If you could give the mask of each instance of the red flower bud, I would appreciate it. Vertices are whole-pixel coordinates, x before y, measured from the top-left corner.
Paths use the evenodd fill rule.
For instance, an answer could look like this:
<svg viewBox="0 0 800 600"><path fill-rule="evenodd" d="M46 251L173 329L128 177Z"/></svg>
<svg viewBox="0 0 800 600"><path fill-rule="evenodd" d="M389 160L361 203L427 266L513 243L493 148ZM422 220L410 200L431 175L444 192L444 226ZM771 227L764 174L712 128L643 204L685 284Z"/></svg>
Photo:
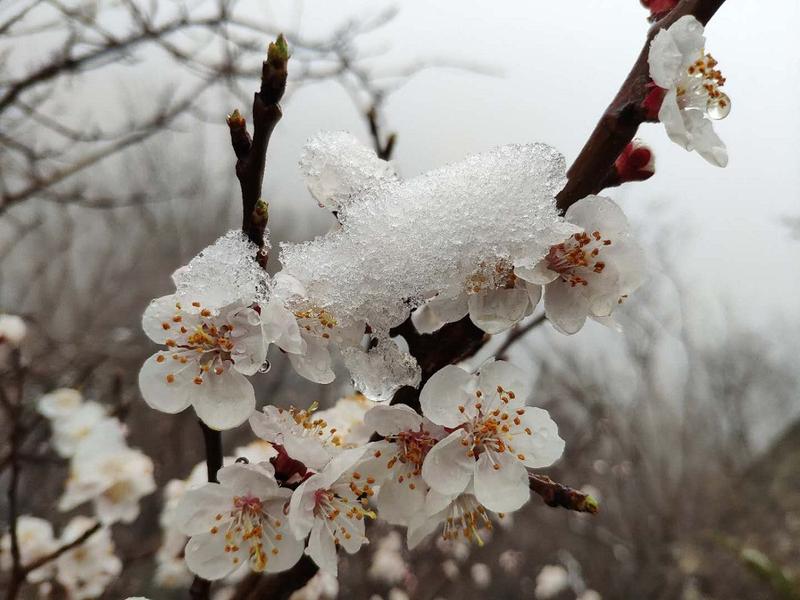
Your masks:
<svg viewBox="0 0 800 600"><path fill-rule="evenodd" d="M654 155L651 149L639 139L635 139L626 146L626 147L615 162L615 168L620 183L632 181L642 181L647 179L653 175L655 171L655 166Z"/></svg>
<svg viewBox="0 0 800 600"><path fill-rule="evenodd" d="M654 122L658 121L658 114L667 91L651 82L646 85L647 93L642 103L642 108L644 109L647 121Z"/></svg>
<svg viewBox="0 0 800 600"><path fill-rule="evenodd" d="M678 4L678 0L640 0L641 4L651 12L650 18L651 21L656 20L672 10Z"/></svg>

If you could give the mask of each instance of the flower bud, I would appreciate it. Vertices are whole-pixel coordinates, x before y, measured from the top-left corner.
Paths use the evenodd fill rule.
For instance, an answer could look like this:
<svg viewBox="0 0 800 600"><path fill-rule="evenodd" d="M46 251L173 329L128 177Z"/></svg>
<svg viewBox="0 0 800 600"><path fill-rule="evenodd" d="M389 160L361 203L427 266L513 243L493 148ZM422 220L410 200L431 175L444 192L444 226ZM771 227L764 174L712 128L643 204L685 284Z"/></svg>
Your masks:
<svg viewBox="0 0 800 600"><path fill-rule="evenodd" d="M632 181L642 181L651 177L655 171L655 164L654 155L652 151L644 142L637 138L628 144L615 162L615 169L619 178L620 183Z"/></svg>

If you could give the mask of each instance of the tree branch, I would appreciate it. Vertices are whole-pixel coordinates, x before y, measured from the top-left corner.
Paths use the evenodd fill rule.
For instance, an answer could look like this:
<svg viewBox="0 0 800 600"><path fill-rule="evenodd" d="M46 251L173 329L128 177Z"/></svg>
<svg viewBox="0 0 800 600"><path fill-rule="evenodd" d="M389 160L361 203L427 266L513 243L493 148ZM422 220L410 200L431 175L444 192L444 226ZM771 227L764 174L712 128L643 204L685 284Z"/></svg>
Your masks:
<svg viewBox="0 0 800 600"><path fill-rule="evenodd" d="M548 477L544 475L529 473L529 485L530 489L539 495L548 506L565 508L569 510L594 514L599 510L597 501L590 495L553 481Z"/></svg>
<svg viewBox="0 0 800 600"><path fill-rule="evenodd" d="M635 135L640 125L647 120L643 104L647 91L647 85L650 81L648 57L650 43L660 29L668 27L682 16L692 15L705 25L726 0L682 0L671 12L653 24L648 32L646 41L632 69L615 97L604 113L575 161L567 173L567 183L562 191L556 196L558 209L563 213L573 204L586 196L597 193L604 188L604 183L613 169L615 161Z"/></svg>

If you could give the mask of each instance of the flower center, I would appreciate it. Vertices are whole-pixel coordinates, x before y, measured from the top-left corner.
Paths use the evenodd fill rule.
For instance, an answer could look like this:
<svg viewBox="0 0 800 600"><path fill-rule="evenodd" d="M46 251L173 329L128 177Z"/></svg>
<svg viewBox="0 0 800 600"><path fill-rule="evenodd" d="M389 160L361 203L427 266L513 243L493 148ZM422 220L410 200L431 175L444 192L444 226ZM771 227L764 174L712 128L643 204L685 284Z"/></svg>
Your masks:
<svg viewBox="0 0 800 600"><path fill-rule="evenodd" d="M498 259L493 263L481 262L478 269L467 279L466 286L467 292L475 294L488 289L497 289L501 288L510 289L515 287L517 278L514 272L512 263L506 259Z"/></svg>
<svg viewBox="0 0 800 600"><path fill-rule="evenodd" d="M351 539L353 534L349 528L349 524L343 519L354 520L361 520L365 517L376 518L375 513L367 509L362 503L351 501L330 489L315 490L314 497L315 502L314 513L315 517L322 519L326 527L338 546L342 537L347 540Z"/></svg>
<svg viewBox="0 0 800 600"><path fill-rule="evenodd" d="M337 322L333 315L325 309L311 306L313 307L294 311L294 315L298 320L300 326L308 332L319 336L325 339L330 339L330 334L329 330L333 329L337 324Z"/></svg>
<svg viewBox="0 0 800 600"><path fill-rule="evenodd" d="M604 246L611 245L612 241L604 238L600 232L595 230L590 234L585 232L575 233L564 242L552 246L545 258L548 268L559 274L562 280L574 287L580 285L584 286L588 285L588 277L592 273L601 273L605 268L605 263L598 259Z"/></svg>
<svg viewBox="0 0 800 600"><path fill-rule="evenodd" d="M442 537L446 540L457 540L462 534L466 541L477 543L479 546L483 546L483 540L480 535L481 528L490 532L493 528L493 524L488 515L485 508L471 495L465 494L456 499L450 506L443 528ZM502 518L502 514L497 515Z"/></svg>
<svg viewBox="0 0 800 600"><path fill-rule="evenodd" d="M684 85L678 85L677 94L680 102L684 105L694 104L697 100L701 106L705 103L705 112L711 119L724 119L730 112L730 98L718 89L725 84L726 79L716 67L718 63L710 54L701 54L700 58L686 68L688 77Z"/></svg>
<svg viewBox="0 0 800 600"><path fill-rule="evenodd" d="M300 433L304 436L319 438L322 443L329 443L337 447L343 444L342 436L337 433L337 429L329 426L328 422L321 418L314 418L313 414L318 408L318 404L315 400L307 409L300 409L293 407L287 409L279 408L278 411L281 415L286 411L295 423L301 429Z"/></svg>
<svg viewBox="0 0 800 600"><path fill-rule="evenodd" d="M221 375L230 361L234 345L232 338L233 325L226 323L221 325L213 319L211 310L202 307L199 302L192 302L192 306L200 310L197 315L188 315L183 311L180 303L175 304L176 311L170 321L163 321L162 328L166 331L173 331L175 335L165 341L166 346L172 350L171 359L183 365L194 359L199 364L199 372L194 378L194 383L201 386L205 375L213 369L215 374ZM168 383L173 383L175 379L174 374L169 374L165 377ZM164 355L158 355L157 362L163 362L168 358ZM188 319L194 322L187 327Z"/></svg>
<svg viewBox="0 0 800 600"><path fill-rule="evenodd" d="M497 462L495 454L501 454L507 452L514 453L515 451L511 443L516 435L532 435L532 431L529 427L522 428L522 422L521 417L526 413L525 408L513 408L506 406L516 397L514 392L498 385L497 390L500 401L498 406L484 406L484 394L478 389L475 393L477 401L474 405L477 413L473 418L465 422L462 426L464 433L460 443L467 449L467 456L477 459L482 453L486 453L495 470L499 470L502 466ZM520 460L525 460L525 455L517 453L516 458ZM459 412L466 413L466 407L459 406Z"/></svg>
<svg viewBox="0 0 800 600"><path fill-rule="evenodd" d="M397 469L401 472L396 474L398 483L402 483L407 479L412 479L421 475L423 462L431 448L436 444L437 440L431 436L430 432L420 428L420 431L402 431L395 435L386 437L386 441L393 442L397 447L399 452L387 462L387 469L393 470L398 464L402 465ZM416 488L416 483L409 481L409 486L412 490Z"/></svg>
<svg viewBox="0 0 800 600"><path fill-rule="evenodd" d="M249 545L249 558L255 570L263 571L268 563L269 555L276 556L279 552L276 542L283 539L283 534L279 532L283 522L273 518L265 512L261 499L250 495L234 496L232 509L227 515L217 514L215 518L217 523L210 529L210 534L215 535L224 530L225 552L233 555L231 559L234 564L239 564L240 560L238 553L242 545ZM265 550L265 543L271 547Z"/></svg>

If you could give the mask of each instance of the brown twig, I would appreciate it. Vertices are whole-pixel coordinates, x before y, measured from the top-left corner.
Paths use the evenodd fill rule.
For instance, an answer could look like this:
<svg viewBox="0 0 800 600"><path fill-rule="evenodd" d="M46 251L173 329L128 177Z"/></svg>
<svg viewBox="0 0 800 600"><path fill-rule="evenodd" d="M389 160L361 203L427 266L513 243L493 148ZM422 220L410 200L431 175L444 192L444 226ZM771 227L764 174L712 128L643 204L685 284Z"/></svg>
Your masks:
<svg viewBox="0 0 800 600"><path fill-rule="evenodd" d="M505 355L512 345L516 343L520 339L525 336L528 332L542 324L546 319L546 315L543 313L528 323L523 326L518 325L511 329L511 330L502 344L494 353L497 360L504 360Z"/></svg>
<svg viewBox="0 0 800 600"><path fill-rule="evenodd" d="M73 541L63 545L52 552L36 560L22 568L23 576L41 567L58 558L65 553L81 545L102 528L102 524L99 522L96 523Z"/></svg>
<svg viewBox="0 0 800 600"><path fill-rule="evenodd" d="M647 120L643 104L650 79L649 74L648 55L650 43L659 30L666 28L683 16L692 15L705 25L726 0L682 0L674 9L652 25L647 35L646 41L635 63L616 96L605 111L580 153L567 173L567 184L557 196L557 206L563 212L578 200L602 190L617 158L636 134L640 125Z"/></svg>
<svg viewBox="0 0 800 600"><path fill-rule="evenodd" d="M283 115L279 103L285 92L289 52L286 40L281 33L275 42L269 44L267 57L262 66L261 87L254 95L253 108L253 136L248 133L244 117L235 109L227 118L232 146L237 159L235 170L241 187L243 211L242 229L249 239L262 251L265 245L265 233L268 217L267 203L261 200L261 192L266 165L266 155L272 132ZM217 482L217 472L223 465L223 451L221 432L213 430L201 421L200 425L203 433L209 482ZM211 582L196 576L189 590L192 600L207 600L210 596ZM259 252L257 259L262 267L266 269L267 257L266 252Z"/></svg>
<svg viewBox="0 0 800 600"><path fill-rule="evenodd" d="M553 481L548 477L544 475L529 473L529 485L530 489L539 495L548 506L565 508L569 510L594 514L599 510L597 501L590 495Z"/></svg>

